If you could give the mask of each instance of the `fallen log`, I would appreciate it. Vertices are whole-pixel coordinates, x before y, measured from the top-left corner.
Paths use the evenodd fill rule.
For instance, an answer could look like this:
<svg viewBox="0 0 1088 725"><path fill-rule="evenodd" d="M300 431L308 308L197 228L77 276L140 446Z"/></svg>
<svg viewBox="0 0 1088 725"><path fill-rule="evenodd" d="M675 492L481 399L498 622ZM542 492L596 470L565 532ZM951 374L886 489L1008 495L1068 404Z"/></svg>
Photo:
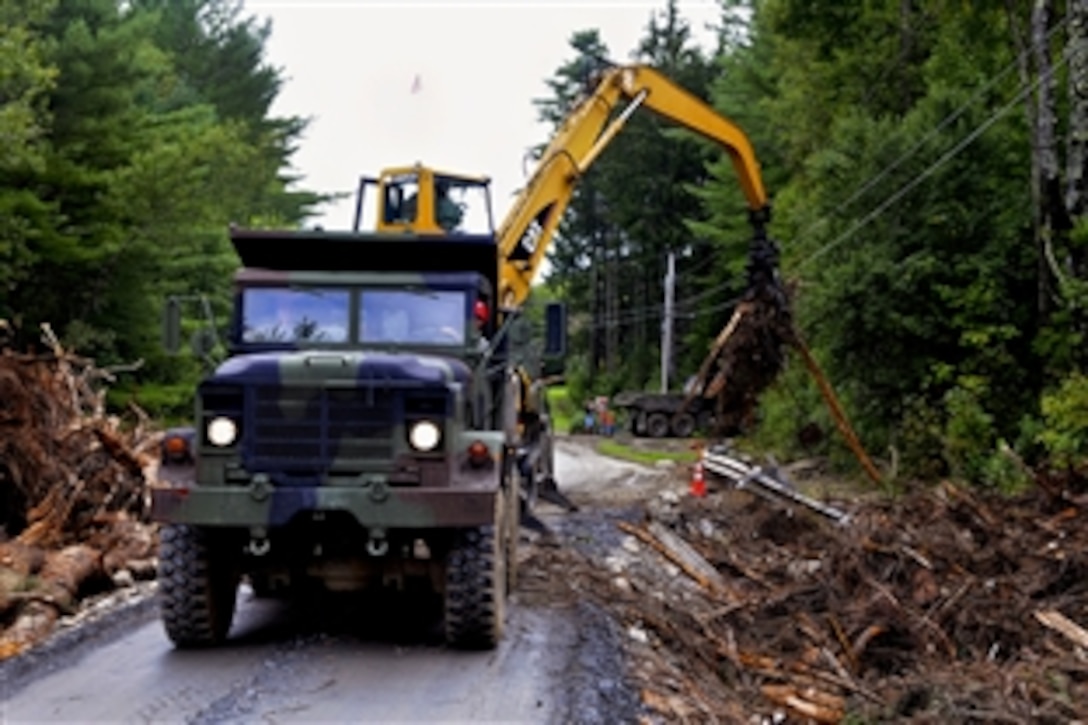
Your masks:
<svg viewBox="0 0 1088 725"><path fill-rule="evenodd" d="M650 546L676 565L695 582L712 593L725 596L731 600L736 600L736 596L730 591L724 579L714 567L684 542L655 521L652 525L653 533L622 521L617 524L622 530L635 536Z"/></svg>
<svg viewBox="0 0 1088 725"><path fill-rule="evenodd" d="M37 572L44 563L44 552L41 548L27 544L23 541L16 539L0 544L0 566L24 577Z"/></svg>
<svg viewBox="0 0 1088 725"><path fill-rule="evenodd" d="M99 552L85 544L78 544L48 553L35 586L19 596L22 601L15 620L0 636L0 659L18 654L50 633L61 615L72 611L81 589L86 582L101 574L101 560Z"/></svg>

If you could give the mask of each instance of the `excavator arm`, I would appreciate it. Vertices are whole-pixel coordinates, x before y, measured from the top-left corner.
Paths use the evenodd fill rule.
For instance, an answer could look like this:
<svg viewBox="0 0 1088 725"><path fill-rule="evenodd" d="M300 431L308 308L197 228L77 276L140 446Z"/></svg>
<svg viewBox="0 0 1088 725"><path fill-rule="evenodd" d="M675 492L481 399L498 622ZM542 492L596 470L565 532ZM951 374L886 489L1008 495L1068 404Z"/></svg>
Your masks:
<svg viewBox="0 0 1088 725"><path fill-rule="evenodd" d="M770 210L759 167L750 142L742 130L698 98L680 87L656 70L644 65L608 66L597 78L589 92L568 115L545 150L529 182L520 193L499 229L500 271L500 302L506 308L520 307L528 297L532 281L541 264L578 181L623 127L631 115L642 106L722 146L731 158L750 210L750 220L754 228L752 256L772 265L776 256L766 234L765 225L769 220ZM627 104L617 116L613 112L622 101Z"/></svg>

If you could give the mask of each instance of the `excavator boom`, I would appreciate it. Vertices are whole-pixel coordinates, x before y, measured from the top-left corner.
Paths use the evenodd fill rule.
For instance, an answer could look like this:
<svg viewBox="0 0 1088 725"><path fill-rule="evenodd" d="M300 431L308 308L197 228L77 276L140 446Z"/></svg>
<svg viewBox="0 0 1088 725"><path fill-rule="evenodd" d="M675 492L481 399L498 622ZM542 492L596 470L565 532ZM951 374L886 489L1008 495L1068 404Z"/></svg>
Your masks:
<svg viewBox="0 0 1088 725"><path fill-rule="evenodd" d="M769 220L769 206L758 163L749 140L742 130L708 105L651 67L640 65L608 66L596 79L589 91L570 112L542 155L532 177L517 198L498 231L500 255L500 299L504 307L518 307L527 299L535 273L540 267L576 184L638 108L642 106L722 146L731 158L748 205L755 233L754 244L767 245L765 225ZM628 104L617 116L614 111L622 101Z"/></svg>

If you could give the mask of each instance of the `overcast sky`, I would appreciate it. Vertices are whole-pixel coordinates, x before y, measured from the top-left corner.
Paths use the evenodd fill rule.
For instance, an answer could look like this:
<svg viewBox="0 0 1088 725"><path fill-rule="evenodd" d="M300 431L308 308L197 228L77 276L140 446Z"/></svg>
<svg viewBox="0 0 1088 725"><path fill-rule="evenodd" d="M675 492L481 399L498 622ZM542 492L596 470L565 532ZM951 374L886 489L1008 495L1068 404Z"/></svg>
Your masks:
<svg viewBox="0 0 1088 725"><path fill-rule="evenodd" d="M303 187L320 191L353 191L360 174L374 174L383 167L420 163L445 169L490 176L497 224L509 208L513 193L524 183L523 157L528 147L546 140L550 129L537 122L532 99L547 96L546 79L573 54L567 41L575 31L597 27L614 60L628 61L655 10L663 10L666 1L636 0L245 0L246 12L273 21L266 61L282 70L287 80L271 111L277 116L296 115L313 118L294 159L295 171L304 177ZM718 0L679 0L679 8L701 46L712 48L715 38L705 25L716 25L720 16ZM327 207L313 222L329 229L347 229L351 224L354 204L350 199Z"/></svg>

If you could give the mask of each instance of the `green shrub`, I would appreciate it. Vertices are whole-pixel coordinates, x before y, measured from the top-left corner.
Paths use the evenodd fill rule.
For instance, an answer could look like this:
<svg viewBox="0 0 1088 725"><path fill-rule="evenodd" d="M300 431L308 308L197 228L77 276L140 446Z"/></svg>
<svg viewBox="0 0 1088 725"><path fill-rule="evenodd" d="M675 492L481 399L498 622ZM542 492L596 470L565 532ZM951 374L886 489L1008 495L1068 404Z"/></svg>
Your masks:
<svg viewBox="0 0 1088 725"><path fill-rule="evenodd" d="M1036 441L1042 445L1052 464L1058 467L1069 467L1078 468L1088 465L1088 377L1079 373L1074 373L1063 380L1056 391L1044 394L1042 402L1043 429L1036 435Z"/></svg>
<svg viewBox="0 0 1088 725"><path fill-rule="evenodd" d="M110 389L107 395L107 403L111 408L122 410L131 402L137 405L150 416L165 425L174 425L192 420L194 406L195 384L187 382L171 384L146 383L137 385L119 385Z"/></svg>
<svg viewBox="0 0 1088 725"><path fill-rule="evenodd" d="M982 481L987 462L995 450L997 441L993 416L984 408L979 395L965 387L956 386L944 395L945 419L943 439L943 455L953 475L969 481Z"/></svg>

